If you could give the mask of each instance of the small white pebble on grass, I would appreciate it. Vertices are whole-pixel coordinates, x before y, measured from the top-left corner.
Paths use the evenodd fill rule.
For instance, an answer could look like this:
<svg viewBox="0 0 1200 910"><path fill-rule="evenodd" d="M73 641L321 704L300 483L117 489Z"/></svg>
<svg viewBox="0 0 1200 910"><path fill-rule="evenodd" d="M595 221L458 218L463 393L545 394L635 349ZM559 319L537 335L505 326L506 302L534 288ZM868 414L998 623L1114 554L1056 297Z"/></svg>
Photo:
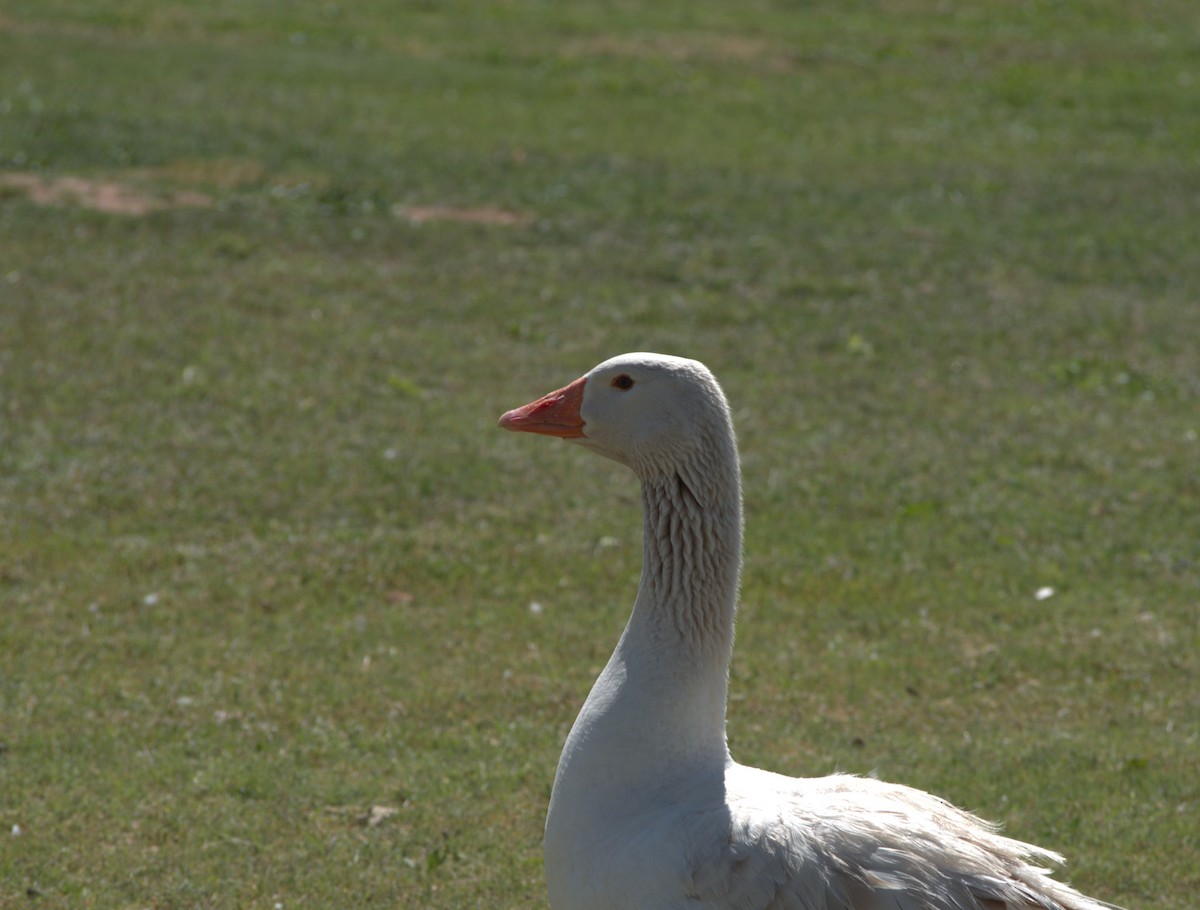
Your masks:
<svg viewBox="0 0 1200 910"><path fill-rule="evenodd" d="M384 450L383 455L384 459L390 461L395 460L399 455L399 451L394 448L389 448Z"/></svg>
<svg viewBox="0 0 1200 910"><path fill-rule="evenodd" d="M155 592L147 593L143 598L143 603L148 606L156 605L160 599L160 595Z"/></svg>
<svg viewBox="0 0 1200 910"><path fill-rule="evenodd" d="M540 602L534 601L529 604L529 612L534 615L543 615L545 607Z"/></svg>
<svg viewBox="0 0 1200 910"><path fill-rule="evenodd" d="M1046 587L1042 587L1037 590L1034 595L1036 600L1041 601L1045 600L1051 597L1055 594L1055 589L1047 586Z"/></svg>
<svg viewBox="0 0 1200 910"><path fill-rule="evenodd" d="M22 831L19 824L13 824L11 830L12 836L21 836Z"/></svg>

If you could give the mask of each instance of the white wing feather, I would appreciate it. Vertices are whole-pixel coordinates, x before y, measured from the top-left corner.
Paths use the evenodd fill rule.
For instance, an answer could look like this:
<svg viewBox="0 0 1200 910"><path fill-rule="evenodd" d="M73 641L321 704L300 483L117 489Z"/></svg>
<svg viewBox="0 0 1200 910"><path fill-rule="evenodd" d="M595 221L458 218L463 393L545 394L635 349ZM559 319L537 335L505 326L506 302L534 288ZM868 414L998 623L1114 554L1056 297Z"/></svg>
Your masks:
<svg viewBox="0 0 1200 910"><path fill-rule="evenodd" d="M999 835L994 827L936 797L908 787L844 775L815 779L797 779L734 765L727 776L727 805L693 821L686 858L685 907L709 910L1111 910L1111 905L1100 903L1049 877L1043 863L1060 864L1063 859L1055 853Z"/></svg>

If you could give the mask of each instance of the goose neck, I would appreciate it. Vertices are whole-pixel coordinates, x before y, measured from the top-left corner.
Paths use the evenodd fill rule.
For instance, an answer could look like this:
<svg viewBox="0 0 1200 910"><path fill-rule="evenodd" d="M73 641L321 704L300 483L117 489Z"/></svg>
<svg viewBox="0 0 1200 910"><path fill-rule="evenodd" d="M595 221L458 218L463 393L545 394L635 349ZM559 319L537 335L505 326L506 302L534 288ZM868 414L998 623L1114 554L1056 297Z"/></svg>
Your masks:
<svg viewBox="0 0 1200 910"><path fill-rule="evenodd" d="M642 584L638 600L647 621L655 630L660 646L676 646L693 655L716 657L727 666L731 651L741 557L742 516L740 486L735 454L732 465L717 474L713 464L689 465L642 481L644 531Z"/></svg>

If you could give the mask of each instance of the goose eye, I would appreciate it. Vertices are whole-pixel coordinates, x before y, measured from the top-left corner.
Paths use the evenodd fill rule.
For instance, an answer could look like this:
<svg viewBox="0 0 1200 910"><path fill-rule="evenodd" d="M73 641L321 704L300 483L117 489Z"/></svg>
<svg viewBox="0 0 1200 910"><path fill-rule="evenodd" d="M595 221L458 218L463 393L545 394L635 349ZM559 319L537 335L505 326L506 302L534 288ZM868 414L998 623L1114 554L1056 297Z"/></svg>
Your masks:
<svg viewBox="0 0 1200 910"><path fill-rule="evenodd" d="M620 390L628 390L634 386L634 380L626 374L620 374L612 380L611 386Z"/></svg>

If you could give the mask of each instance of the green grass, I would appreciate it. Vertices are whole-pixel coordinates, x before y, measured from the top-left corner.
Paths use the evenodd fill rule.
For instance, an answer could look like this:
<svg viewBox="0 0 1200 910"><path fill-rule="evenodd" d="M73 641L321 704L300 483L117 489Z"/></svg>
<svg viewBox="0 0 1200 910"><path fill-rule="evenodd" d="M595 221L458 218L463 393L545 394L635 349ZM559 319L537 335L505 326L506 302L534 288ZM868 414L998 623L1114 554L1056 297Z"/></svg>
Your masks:
<svg viewBox="0 0 1200 910"><path fill-rule="evenodd" d="M34 203L18 185L0 185L0 905L18 907L543 907L540 826L560 743L632 602L641 550L633 478L573 448L495 431L495 417L625 349L661 350L705 359L723 380L737 417L746 474L747 548L729 735L737 758L790 773L867 772L934 790L1070 857L1069 878L1087 891L1137 910L1184 910L1195 903L1200 802L1200 246L1194 237L1200 194L1200 54L1191 2L876 3L440 4L11 0L0 15L0 173L112 182L162 200L182 191L206 194L209 207L166 207L141 217ZM395 206L499 208L526 216L521 226L410 221Z"/></svg>

